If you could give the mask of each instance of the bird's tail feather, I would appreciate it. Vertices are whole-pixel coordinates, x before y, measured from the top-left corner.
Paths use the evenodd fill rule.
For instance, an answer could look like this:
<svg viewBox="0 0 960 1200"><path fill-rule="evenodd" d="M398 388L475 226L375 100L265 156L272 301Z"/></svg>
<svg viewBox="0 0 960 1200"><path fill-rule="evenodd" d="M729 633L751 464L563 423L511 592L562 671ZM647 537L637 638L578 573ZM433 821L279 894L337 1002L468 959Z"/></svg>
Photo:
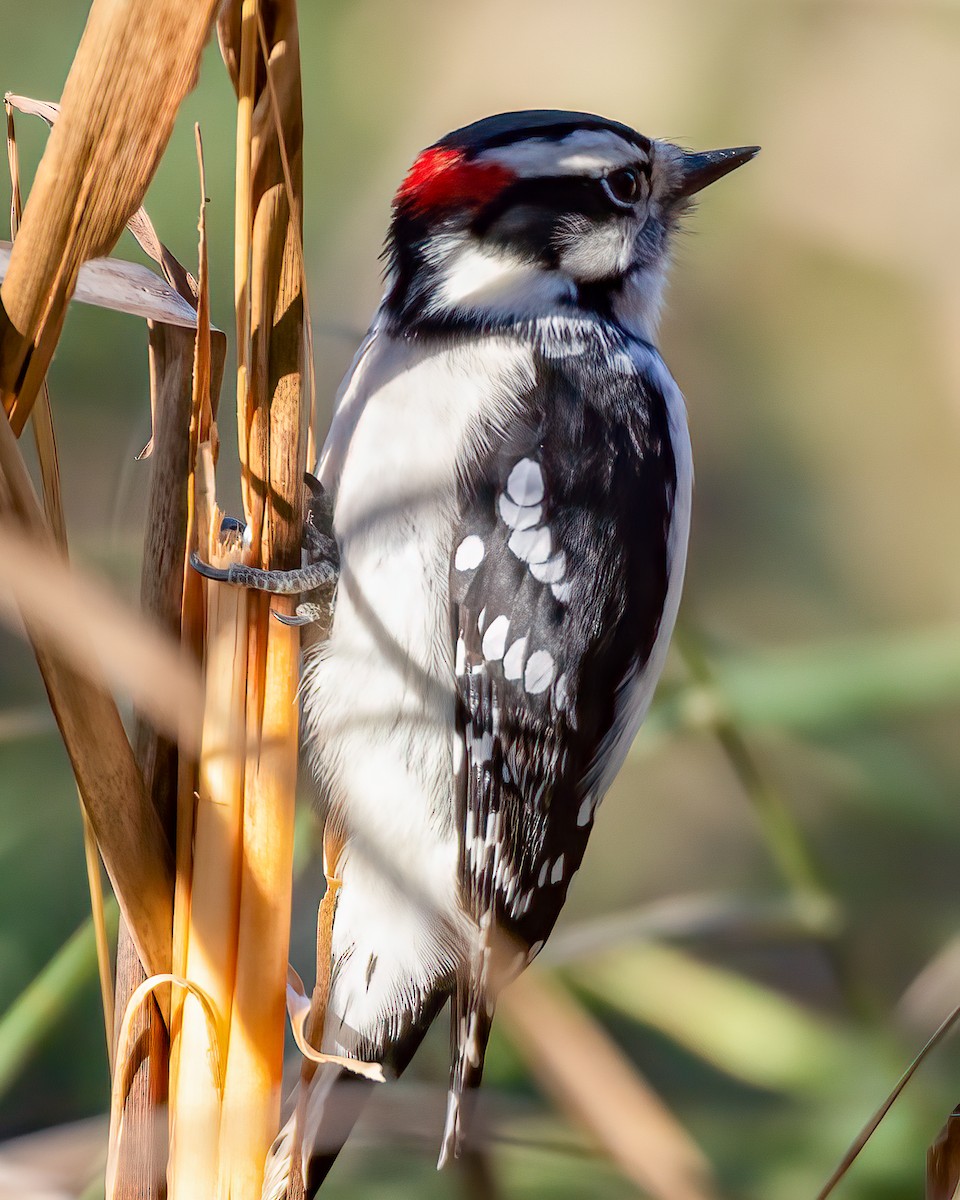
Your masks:
<svg viewBox="0 0 960 1200"><path fill-rule="evenodd" d="M313 1200L346 1141L367 1100L374 1085L331 1064L319 1066L310 1076L306 1071L295 1092L293 1112L274 1141L267 1159L261 1200Z"/></svg>
<svg viewBox="0 0 960 1200"><path fill-rule="evenodd" d="M475 978L469 985L459 985L455 988L451 1002L451 1070L445 1126L437 1169L441 1169L452 1159L460 1156L471 1115L472 1101L481 1082L485 1055L494 1013L494 999L478 985Z"/></svg>

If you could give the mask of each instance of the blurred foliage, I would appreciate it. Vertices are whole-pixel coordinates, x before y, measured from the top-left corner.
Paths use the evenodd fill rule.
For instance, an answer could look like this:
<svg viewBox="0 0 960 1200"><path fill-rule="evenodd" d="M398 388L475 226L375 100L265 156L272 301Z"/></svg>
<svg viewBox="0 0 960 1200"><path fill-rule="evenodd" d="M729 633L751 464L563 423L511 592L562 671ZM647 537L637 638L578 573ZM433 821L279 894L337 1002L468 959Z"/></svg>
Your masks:
<svg viewBox="0 0 960 1200"><path fill-rule="evenodd" d="M960 191L955 115L960 105L960 6L947 0L598 0L586 9L569 1L388 4L383 0L316 0L303 6L306 226L320 399L326 408L379 295L378 254L393 189L414 152L448 129L497 109L554 106L595 110L698 147L760 142L765 151L753 165L707 193L680 245L663 333L664 353L688 396L698 484L684 622L696 632L709 677L696 677L676 655L650 722L609 798L557 936L597 920L597 942L558 967L707 1151L726 1196L809 1198L960 990L958 955L941 954L960 925L958 793L960 789L960 557L953 550L960 499L960 282L955 220ZM54 734L0 725L0 1019L0 1133L15 1134L104 1109L107 1083L93 962L66 944L86 915L80 824L66 759ZM75 308L50 376L74 558L135 598L148 465L132 461L149 429L145 330L131 318ZM633 1193L539 1098L501 1031L491 1047L487 1096L495 1136L489 1163L504 1197L620 1197ZM186 264L195 261L197 186L191 123L200 119L206 138L214 320L231 330L233 95L213 47L147 201L158 231ZM842 1187L851 1200L918 1196L926 1148L960 1095L960 1054L948 1044L923 1068ZM84 21L84 5L40 0L4 7L0 87L56 99ZM412 1147L377 1140L379 1100L332 1178L329 1196L459 1195L460 1177L433 1174L434 1137ZM771 790L830 904L818 913L790 909L790 894L721 726L727 722L763 788ZM16 639L0 633L0 715L43 703L30 655ZM43 1044L29 1041L11 1006L51 960L38 985L56 991ZM308 966L319 871L308 864L299 884L293 961ZM444 1030L435 1030L411 1073L439 1096L446 1054ZM27 179L43 146L45 130L24 119L17 123ZM695 918L656 925L657 902L694 896ZM603 915L639 912L614 937L602 936ZM224 394L224 462L233 458L230 395ZM139 257L128 237L118 253Z"/></svg>

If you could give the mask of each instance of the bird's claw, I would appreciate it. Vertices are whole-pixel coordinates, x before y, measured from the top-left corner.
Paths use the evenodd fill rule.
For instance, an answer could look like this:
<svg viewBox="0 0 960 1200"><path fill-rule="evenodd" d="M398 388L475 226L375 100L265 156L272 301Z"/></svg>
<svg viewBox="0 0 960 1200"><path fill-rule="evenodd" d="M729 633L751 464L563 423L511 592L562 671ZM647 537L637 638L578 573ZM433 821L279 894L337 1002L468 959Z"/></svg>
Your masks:
<svg viewBox="0 0 960 1200"><path fill-rule="evenodd" d="M329 606L306 602L298 605L294 614L286 614L274 611L273 615L278 621L287 626L302 627L319 621L326 618L329 612Z"/></svg>
<svg viewBox="0 0 960 1200"><path fill-rule="evenodd" d="M203 561L196 552L191 552L189 560L192 568L205 578L220 582L230 582L229 568L225 569L215 567L210 564Z"/></svg>
<svg viewBox="0 0 960 1200"><path fill-rule="evenodd" d="M305 473L304 481L309 491L308 514L303 533L303 546L307 553L308 562L304 566L287 571L262 569L235 562L226 568L215 567L203 561L196 552L192 552L189 560L192 568L207 579L280 595L294 595L312 591L336 581L339 570L339 556L336 542L332 535L332 503L319 481L311 474ZM278 620L287 625L302 626L321 620L328 612L328 606L307 602L298 605L294 615L274 613ZM219 532L243 535L247 526L235 517L223 517Z"/></svg>

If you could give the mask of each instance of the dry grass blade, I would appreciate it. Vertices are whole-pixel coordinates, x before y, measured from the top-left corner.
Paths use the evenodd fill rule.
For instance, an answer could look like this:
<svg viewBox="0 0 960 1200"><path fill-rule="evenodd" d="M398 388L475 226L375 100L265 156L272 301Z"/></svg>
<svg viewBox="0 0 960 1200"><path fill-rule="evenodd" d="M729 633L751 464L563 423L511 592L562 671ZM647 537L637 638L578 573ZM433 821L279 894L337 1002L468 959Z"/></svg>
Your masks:
<svg viewBox="0 0 960 1200"><path fill-rule="evenodd" d="M161 969L168 962L172 880L169 847L156 815L146 801L143 784L113 698L103 689L67 666L51 644L33 634L31 638L47 691L77 779L85 809L92 822L106 866L143 960ZM9 422L0 418L0 512L5 512L16 544L27 533L31 550L46 547L49 563L65 572L56 554Z"/></svg>
<svg viewBox="0 0 960 1200"><path fill-rule="evenodd" d="M61 111L38 169L8 273L0 293L0 393L15 432L22 430L55 348L81 263L111 251L131 214L138 208L171 132L179 104L194 81L201 52L215 12L215 0L95 0L63 93Z"/></svg>
<svg viewBox="0 0 960 1200"><path fill-rule="evenodd" d="M26 115L37 116L52 128L60 114L60 107L57 103L35 99L10 92L6 92L5 97L5 103L8 109L14 109Z"/></svg>
<svg viewBox="0 0 960 1200"><path fill-rule="evenodd" d="M93 925L95 931L98 965L108 1062L112 1073L114 1063L112 1034L114 1021L112 965L107 931L100 857L93 830L78 792L83 826L84 854ZM45 378L41 387L39 400L32 413L32 424L40 472L44 512L61 553L67 557L67 533L62 501L59 460L48 385ZM11 185L11 241L16 239L22 213L19 160L13 112L13 99L8 95L5 104L7 123L7 146Z"/></svg>
<svg viewBox="0 0 960 1200"><path fill-rule="evenodd" d="M20 627L21 614L33 636L40 638L79 673L122 692L173 740L179 737L189 749L202 711L202 692L196 670L164 636L118 602L107 591L67 567L59 556L44 548L12 522L0 520L0 552L5 564L5 576L0 592L0 615L14 630Z"/></svg>
<svg viewBox="0 0 960 1200"><path fill-rule="evenodd" d="M191 329L196 326L196 314L193 308L173 289L148 268L140 264L112 258L92 259L80 269L73 298L79 302ZM4 280L8 273L12 256L12 243L0 240L0 280Z"/></svg>
<svg viewBox="0 0 960 1200"><path fill-rule="evenodd" d="M946 1036L952 1029L960 1017L960 1006L957 1006L943 1021L926 1043L900 1078L895 1086L858 1135L831 1176L817 1195L817 1200L824 1200L831 1195L837 1185L846 1174L852 1165L926 1057Z"/></svg>
<svg viewBox="0 0 960 1200"><path fill-rule="evenodd" d="M558 985L548 983L542 974L530 969L501 994L499 1010L510 1037L543 1087L573 1118L590 1131L614 1162L643 1190L659 1200L713 1200L716 1196L706 1159L685 1130L591 1018Z"/></svg>
<svg viewBox="0 0 960 1200"><path fill-rule="evenodd" d="M307 1040L306 1027L311 1015L312 1006L310 998L306 995L302 980L293 968L288 967L287 1008L294 1039L301 1054L311 1062L319 1064L334 1064L359 1076L375 1082L384 1082L385 1078L381 1064L364 1062L356 1059L320 1052Z"/></svg>
<svg viewBox="0 0 960 1200"><path fill-rule="evenodd" d="M236 611L246 607L245 597L234 589L204 588L200 576L186 568L181 589L181 640L205 663L206 685L200 763L181 758L177 802L177 882L174 919L173 956L176 971L208 988L226 1049L236 953L235 939L243 767L242 744L223 738L233 724L242 727L246 643ZM204 1032L196 1014L183 1007L184 993L175 990L171 1025L170 1116L171 1151L166 1174L169 1195L217 1194L222 1090L213 1088L202 1063ZM184 426L188 444L185 474L187 509L184 518L185 550L199 549L204 558L220 561L220 554L211 554L211 532L219 524L215 500L214 449L209 440L216 437L211 394L211 354L206 229L206 188L201 136L195 128L200 183L199 250L199 296L196 333L193 342L188 414ZM241 679L238 701L232 693L237 673Z"/></svg>

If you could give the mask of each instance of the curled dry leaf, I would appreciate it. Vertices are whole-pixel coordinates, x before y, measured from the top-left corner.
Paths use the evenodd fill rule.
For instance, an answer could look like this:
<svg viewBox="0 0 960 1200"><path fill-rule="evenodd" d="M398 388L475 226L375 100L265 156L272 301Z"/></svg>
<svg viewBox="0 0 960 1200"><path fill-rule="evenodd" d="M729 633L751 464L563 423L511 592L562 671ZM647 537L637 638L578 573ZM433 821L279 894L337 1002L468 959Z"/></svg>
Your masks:
<svg viewBox="0 0 960 1200"><path fill-rule="evenodd" d="M191 981L169 972L162 972L149 977L143 981L131 996L123 1015L117 1039L115 1067L111 1090L109 1153L107 1161L105 1195L112 1200L116 1193L118 1156L122 1137L129 1071L134 1043L133 1033L136 1019L144 1003L158 988L173 985L184 990L199 1003L206 1024L209 1054L208 1059L217 1091L222 1093L224 1073L224 1061L221 1024L214 1006L204 991Z"/></svg>
<svg viewBox="0 0 960 1200"><path fill-rule="evenodd" d="M288 966L287 1007L292 1031L298 1048L303 1056L313 1062L320 1064L333 1064L349 1071L363 1078L376 1082L384 1082L384 1073L381 1065L317 1051L308 1041L305 1034L305 1026L311 1012L311 1002L305 991L302 980L293 967Z"/></svg>
<svg viewBox="0 0 960 1200"><path fill-rule="evenodd" d="M147 255L162 268L165 279L185 299L195 305L197 290L196 281L161 241L145 208L141 206L127 222L127 227ZM24 114L37 116L52 128L60 113L60 107L57 103L35 99L8 92L5 96L6 105Z"/></svg>
<svg viewBox="0 0 960 1200"><path fill-rule="evenodd" d="M196 312L178 293L145 266L117 259L101 258L90 260L80 268L74 298L79 302L181 327L196 328ZM0 283L6 277L12 253L12 243L0 240Z"/></svg>

